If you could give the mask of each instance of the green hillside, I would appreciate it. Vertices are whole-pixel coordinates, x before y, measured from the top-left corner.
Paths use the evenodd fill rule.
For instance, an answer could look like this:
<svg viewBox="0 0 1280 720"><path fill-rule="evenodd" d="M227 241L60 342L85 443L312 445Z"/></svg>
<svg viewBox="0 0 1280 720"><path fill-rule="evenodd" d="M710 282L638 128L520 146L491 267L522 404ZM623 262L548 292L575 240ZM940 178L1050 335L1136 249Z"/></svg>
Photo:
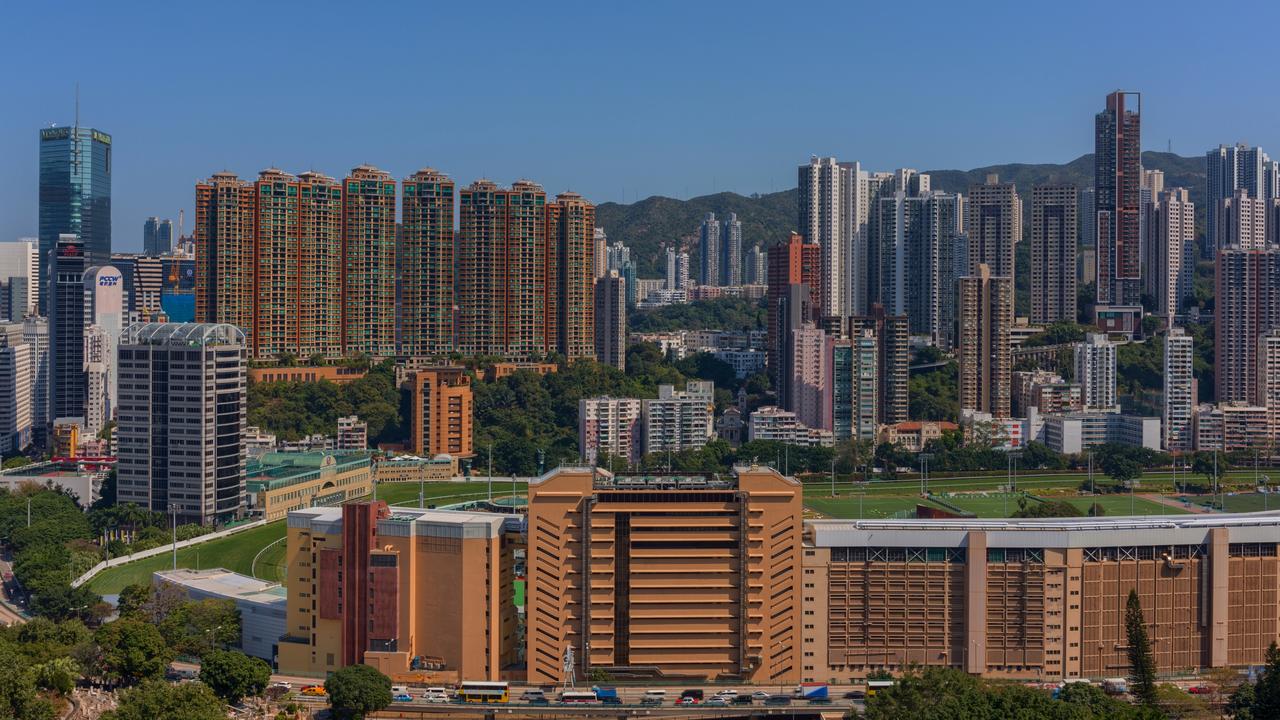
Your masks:
<svg viewBox="0 0 1280 720"><path fill-rule="evenodd" d="M630 246L641 277L659 277L664 271L664 247L676 243L691 253L691 270L695 275L699 260L697 244L699 226L704 213L715 212L718 218L736 212L743 225L744 251L757 243L767 247L786 238L796 225L797 209L796 190L748 196L727 192L681 200L656 196L631 204L605 203L597 207L597 222L612 240L621 240ZM1003 164L967 170L928 170L934 188L950 192L966 192L970 184L983 182L989 173L996 173L1004 180L1015 182L1027 204L1029 221L1029 195L1032 185L1051 182L1069 182L1085 188L1093 183L1093 154L1086 154L1066 164ZM1206 178L1204 157L1185 157L1163 152L1144 152L1143 159L1145 168L1164 170L1166 187L1187 186L1197 207L1198 222L1203 225Z"/></svg>

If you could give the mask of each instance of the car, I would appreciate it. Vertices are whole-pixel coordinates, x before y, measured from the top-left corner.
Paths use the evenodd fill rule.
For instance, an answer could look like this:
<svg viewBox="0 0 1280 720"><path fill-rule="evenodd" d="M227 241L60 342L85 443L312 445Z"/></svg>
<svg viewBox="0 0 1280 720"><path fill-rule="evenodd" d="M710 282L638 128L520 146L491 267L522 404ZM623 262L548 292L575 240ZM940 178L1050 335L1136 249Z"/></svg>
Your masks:
<svg viewBox="0 0 1280 720"><path fill-rule="evenodd" d="M720 696L715 696L706 701L705 705L711 707L726 707L729 705L729 701L725 698Z"/></svg>
<svg viewBox="0 0 1280 720"><path fill-rule="evenodd" d="M532 690L527 690L520 695L520 700L527 702L539 699L545 699L545 692L539 689L530 689Z"/></svg>
<svg viewBox="0 0 1280 720"><path fill-rule="evenodd" d="M861 700L866 698L866 692L863 690L855 690L857 689L846 692L843 696L845 699L856 700Z"/></svg>
<svg viewBox="0 0 1280 720"><path fill-rule="evenodd" d="M770 706L771 705L791 705L791 697L786 695L769 695L764 701L764 705Z"/></svg>
<svg viewBox="0 0 1280 720"><path fill-rule="evenodd" d="M753 699L752 695L742 694L744 695L739 695L732 700L732 704L745 705L749 705L753 703Z"/></svg>
<svg viewBox="0 0 1280 720"><path fill-rule="evenodd" d="M753 699L762 701L767 699L771 696L767 691L759 690L752 693L751 696Z"/></svg>
<svg viewBox="0 0 1280 720"><path fill-rule="evenodd" d="M282 681L279 681L272 683L271 688L275 689L284 690L286 691L291 690L292 686L291 682Z"/></svg>
<svg viewBox="0 0 1280 720"><path fill-rule="evenodd" d="M724 698L727 700L731 700L739 695L738 691L734 689L727 689L717 692L714 696Z"/></svg>
<svg viewBox="0 0 1280 720"><path fill-rule="evenodd" d="M680 698L677 703L679 705L686 705L684 706L696 705L700 702L698 699L691 696L686 696Z"/></svg>
<svg viewBox="0 0 1280 720"><path fill-rule="evenodd" d="M323 686L317 685L309 685L311 686L306 686L301 689L300 693L305 696L324 696L327 694Z"/></svg>
<svg viewBox="0 0 1280 720"><path fill-rule="evenodd" d="M1187 688L1187 693L1194 695L1208 695L1214 693L1214 688L1207 685L1197 685Z"/></svg>
<svg viewBox="0 0 1280 720"><path fill-rule="evenodd" d="M692 698L699 702L703 700L704 696L704 691L701 689L687 689L681 692L681 698Z"/></svg>
<svg viewBox="0 0 1280 720"><path fill-rule="evenodd" d="M413 702L413 696L407 693L401 693L393 696L393 702Z"/></svg>

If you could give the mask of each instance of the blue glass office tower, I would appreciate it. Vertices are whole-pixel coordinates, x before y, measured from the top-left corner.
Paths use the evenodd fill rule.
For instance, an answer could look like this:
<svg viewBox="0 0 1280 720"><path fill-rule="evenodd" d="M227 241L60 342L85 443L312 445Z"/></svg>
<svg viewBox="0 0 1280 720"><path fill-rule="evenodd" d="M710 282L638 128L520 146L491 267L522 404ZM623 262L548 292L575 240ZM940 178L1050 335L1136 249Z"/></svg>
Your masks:
<svg viewBox="0 0 1280 720"><path fill-rule="evenodd" d="M73 234L81 238L88 266L109 264L111 252L111 202L112 136L95 129L76 127L53 127L40 130L39 211L40 279L42 287L49 287L49 258L61 234ZM48 314L46 296L41 294L42 314Z"/></svg>

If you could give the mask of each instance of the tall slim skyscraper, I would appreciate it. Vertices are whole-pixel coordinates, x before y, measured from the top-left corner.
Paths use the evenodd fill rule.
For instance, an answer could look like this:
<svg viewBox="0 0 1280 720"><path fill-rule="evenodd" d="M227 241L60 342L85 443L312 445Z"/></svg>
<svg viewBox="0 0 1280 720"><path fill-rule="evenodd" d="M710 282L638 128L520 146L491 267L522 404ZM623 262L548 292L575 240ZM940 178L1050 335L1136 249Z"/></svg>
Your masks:
<svg viewBox="0 0 1280 720"><path fill-rule="evenodd" d="M724 222L720 233L721 253L720 269L721 285L728 286L738 286L743 284L742 279L743 260L742 255L742 226L735 213L730 213L728 218Z"/></svg>
<svg viewBox="0 0 1280 720"><path fill-rule="evenodd" d="M783 346L787 341L789 328L807 320L812 321L822 301L820 290L822 261L819 246L806 242L802 236L792 232L787 241L770 247L768 251L767 330L768 337L767 362L776 384L783 377L780 373L783 356ZM807 305L797 321L789 326L785 305L791 290L791 285L803 284L808 292Z"/></svg>
<svg viewBox="0 0 1280 720"><path fill-rule="evenodd" d="M1195 385L1193 374L1193 359L1194 345L1193 338L1181 328L1171 327L1165 338L1163 384L1163 415L1164 449L1170 452L1186 452L1194 449L1194 431L1192 423L1192 414L1196 406Z"/></svg>
<svg viewBox="0 0 1280 720"><path fill-rule="evenodd" d="M989 414L995 418L1009 417L1011 412L1011 373L1010 332L1014 318L1014 290L1012 277L995 277L987 264L978 264L975 275L959 279L959 408Z"/></svg>
<svg viewBox="0 0 1280 720"><path fill-rule="evenodd" d="M1100 305L1138 305L1140 301L1141 209L1141 93L1117 91L1107 96L1105 109L1095 116L1095 183L1096 225L1099 240L1097 250L1097 300Z"/></svg>
<svg viewBox="0 0 1280 720"><path fill-rule="evenodd" d="M1022 221L1021 202L1014 183L999 183L998 175L988 175L985 184L971 185L965 202L966 222L965 226L969 239L969 252L970 274L977 274L976 267L980 264L988 265L993 276L1013 278L1015 271L1015 249L1022 236Z"/></svg>
<svg viewBox="0 0 1280 720"><path fill-rule="evenodd" d="M912 195L900 191L880 198L877 227L881 277L879 285L885 312L891 315L906 315L912 334L929 336L932 342L941 344L946 333L947 308L955 303L955 255L958 249L960 201L958 196L939 192L928 192Z"/></svg>
<svg viewBox="0 0 1280 720"><path fill-rule="evenodd" d="M1038 324L1058 322L1075 322L1077 314L1076 272L1077 238L1077 189L1071 185L1038 185L1032 188L1031 245L1031 322Z"/></svg>
<svg viewBox="0 0 1280 720"><path fill-rule="evenodd" d="M547 205L546 289L544 303L546 315L547 349L556 351L570 359L595 357L594 324L594 270L592 260L592 242L596 208L575 192L559 193L554 202Z"/></svg>
<svg viewBox="0 0 1280 720"><path fill-rule="evenodd" d="M594 270L596 279L602 277L609 271L607 263L607 235L603 228L596 227L593 232L594 260Z"/></svg>
<svg viewBox="0 0 1280 720"><path fill-rule="evenodd" d="M806 240L820 247L822 268L820 282L817 291L821 299L820 312L824 315L847 315L848 287L853 269L849 267L849 256L853 246L854 212L851 201L856 191L857 183L855 178L860 169L857 163L840 163L834 158L820 158L815 156L805 165L799 165L798 172L799 215L797 225Z"/></svg>
<svg viewBox="0 0 1280 720"><path fill-rule="evenodd" d="M35 437L44 437L46 429L52 422L49 412L49 395L51 370L49 357L50 343L48 319L38 316L29 316L23 322L22 342L31 348L32 355L33 379L31 406L31 421Z"/></svg>
<svg viewBox="0 0 1280 720"><path fill-rule="evenodd" d="M229 324L243 329L247 335L247 343L252 356L256 287L256 245L255 215L256 199L253 186L229 172L220 172L196 185L194 240L196 251L195 319L199 322Z"/></svg>
<svg viewBox="0 0 1280 720"><path fill-rule="evenodd" d="M111 265L87 268L83 277L86 335L92 330L96 330L96 340L86 339L85 365L99 363L104 374L101 403L87 409L86 422L86 431L94 433L101 429L101 422L95 427L90 418L96 415L104 423L112 418L117 399L118 379L116 349L120 335L126 323L123 276L120 271ZM96 344L96 357L92 356L90 350Z"/></svg>
<svg viewBox="0 0 1280 720"><path fill-rule="evenodd" d="M35 361L33 348L23 340L24 324L19 323L0 323L0 453L13 453L27 448L33 442L33 416L32 407L35 378Z"/></svg>
<svg viewBox="0 0 1280 720"><path fill-rule="evenodd" d="M1215 221L1216 225L1215 234L1218 249L1232 246L1247 249L1263 249L1267 243L1267 225L1268 211L1273 203L1265 199L1253 196L1246 189L1237 189L1232 196L1217 201Z"/></svg>
<svg viewBox="0 0 1280 720"><path fill-rule="evenodd" d="M600 362L625 370L626 346L626 302L625 279L615 270L595 282L594 295L594 338L596 359Z"/></svg>
<svg viewBox="0 0 1280 720"><path fill-rule="evenodd" d="M73 234L80 238L88 265L108 263L111 255L111 207L112 137L97 129L79 127L78 123L73 127L53 127L40 130L39 203L39 244L40 280L43 288L49 285L49 259L61 234ZM41 308L49 303L42 297Z"/></svg>
<svg viewBox="0 0 1280 720"><path fill-rule="evenodd" d="M455 184L448 176L427 167L405 179L402 184L402 238L397 266L400 279L398 354L405 356L428 356L447 354L453 347L454 229Z"/></svg>
<svg viewBox="0 0 1280 720"><path fill-rule="evenodd" d="M878 422L890 424L907 421L909 417L909 360L911 356L909 322L907 316L887 314L883 305L873 304L868 315L849 317L842 333L843 337L854 339L870 331L875 338L878 356L877 380Z"/></svg>
<svg viewBox="0 0 1280 720"><path fill-rule="evenodd" d="M1153 242L1147 259L1148 279L1155 302L1155 313L1167 317L1180 315L1184 299L1193 292L1195 256L1195 207L1186 188L1173 188L1160 194L1156 200L1154 210Z"/></svg>
<svg viewBox="0 0 1280 720"><path fill-rule="evenodd" d="M1258 339L1269 331L1280 328L1280 248L1246 249L1227 247L1218 251L1215 272L1215 360L1216 400L1220 403L1251 403L1258 383L1256 375Z"/></svg>
<svg viewBox="0 0 1280 720"><path fill-rule="evenodd" d="M343 183L342 251L341 256L343 282L341 307L343 353L347 355L361 353L373 356L393 356L395 352L396 261L397 239L396 216L396 183L388 173L368 165L362 165L353 169Z"/></svg>
<svg viewBox="0 0 1280 720"><path fill-rule="evenodd" d="M458 350L465 354L485 354L517 359L527 359L545 354L545 309L546 195L540 185L527 181L516 182L508 191L487 180L479 180L460 192L456 290Z"/></svg>
<svg viewBox="0 0 1280 720"><path fill-rule="evenodd" d="M830 418L830 427L837 441L850 439L874 441L880 418L879 367L879 355L876 336L872 330L864 330L849 339L827 339L827 362L831 376L828 382L825 415Z"/></svg>
<svg viewBox="0 0 1280 720"><path fill-rule="evenodd" d="M758 244L751 247L747 255L747 260L745 278L745 283L760 285L767 283L767 255L762 251L761 246Z"/></svg>
<svg viewBox="0 0 1280 720"><path fill-rule="evenodd" d="M1078 248L1094 248L1097 242L1096 219L1096 194L1093 186L1079 189L1078 198Z"/></svg>
<svg viewBox="0 0 1280 720"><path fill-rule="evenodd" d="M1220 237L1218 216L1221 201L1233 198L1238 190L1246 190L1250 198L1271 199L1280 194L1280 183L1277 179L1279 163L1273 160L1260 148L1238 144L1233 146L1221 145L1206 153L1207 185L1207 247L1215 250L1232 243Z"/></svg>
<svg viewBox="0 0 1280 720"><path fill-rule="evenodd" d="M246 501L244 432L246 425L246 354L243 331L225 324L167 323L134 323L121 336L119 355L121 387L118 431L118 499L155 512L174 512L178 522L221 523L243 516Z"/></svg>
<svg viewBox="0 0 1280 720"><path fill-rule="evenodd" d="M49 380L49 409L51 422L60 418L83 418L85 413L86 386L84 368L85 301L83 281L88 262L83 244L77 236L70 234L61 234L48 260L49 276L48 308L50 373Z"/></svg>
<svg viewBox="0 0 1280 720"><path fill-rule="evenodd" d="M722 227L721 223L717 221L714 213L707 213L704 218L700 227L700 241L699 245L700 261L699 284L705 286L717 286L721 285L722 274L721 270L722 254L721 237Z"/></svg>
<svg viewBox="0 0 1280 720"><path fill-rule="evenodd" d="M292 270L296 275L298 323L296 355L305 359L313 356L336 357L342 355L342 323L341 304L343 281L342 247L343 197L342 186L333 178L318 172L310 171L298 175L300 244L298 255ZM259 286L257 295L260 308L264 302L273 305L279 301Z"/></svg>
<svg viewBox="0 0 1280 720"><path fill-rule="evenodd" d="M144 223L143 234L143 254L147 256L156 257L167 254L172 251L173 231L173 224L171 220L154 217L148 217Z"/></svg>

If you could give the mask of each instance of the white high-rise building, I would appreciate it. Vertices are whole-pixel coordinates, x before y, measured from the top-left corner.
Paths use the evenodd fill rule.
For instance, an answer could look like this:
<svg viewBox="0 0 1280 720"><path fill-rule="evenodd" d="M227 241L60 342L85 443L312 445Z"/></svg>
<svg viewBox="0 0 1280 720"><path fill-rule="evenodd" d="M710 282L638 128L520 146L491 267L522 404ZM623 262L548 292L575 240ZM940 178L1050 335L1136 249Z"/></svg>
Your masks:
<svg viewBox="0 0 1280 720"><path fill-rule="evenodd" d="M111 369L117 365L114 361L115 345L106 329L96 325L89 325L84 331L84 369L86 376L86 388L84 424L82 429L86 436L96 436L112 417L114 398L111 385Z"/></svg>
<svg viewBox="0 0 1280 720"><path fill-rule="evenodd" d="M602 452L620 458L632 465L637 465L641 459L641 432L642 400L633 398L615 398L606 396L579 399L579 447L586 463L595 464ZM614 468L619 471L625 468Z"/></svg>
<svg viewBox="0 0 1280 720"><path fill-rule="evenodd" d="M700 269L698 281L701 286L717 286L721 284L721 268L722 256L721 235L722 225L716 218L715 213L706 213L700 227L700 241L699 245L700 259Z"/></svg>
<svg viewBox="0 0 1280 720"><path fill-rule="evenodd" d="M758 244L752 247L748 252L745 280L747 284L754 284L763 285L767 283L767 255Z"/></svg>
<svg viewBox="0 0 1280 720"><path fill-rule="evenodd" d="M1195 207L1186 188L1173 188L1158 195L1153 206L1153 238L1144 279L1150 286L1155 302L1155 313L1167 317L1180 315L1183 299L1193 292L1195 253Z"/></svg>
<svg viewBox="0 0 1280 720"><path fill-rule="evenodd" d="M35 379L34 356L31 346L23 341L23 323L0 324L0 453L10 453L19 451L31 444L33 428L32 401Z"/></svg>
<svg viewBox="0 0 1280 720"><path fill-rule="evenodd" d="M1266 200L1280 196L1280 164L1273 160L1260 148L1238 144L1233 146L1222 145L1206 153L1207 185L1207 219L1208 247L1215 249L1231 244L1227 239L1220 237L1220 226L1218 216L1221 210L1221 202L1234 197L1238 190L1245 190L1251 198Z"/></svg>
<svg viewBox="0 0 1280 720"><path fill-rule="evenodd" d="M872 268L868 254L866 231L870 205L868 176L857 162L840 162L835 158L820 158L815 156L798 170L799 209L798 226L806 241L821 246L823 288L822 293L822 315L843 316L864 311L869 273Z"/></svg>
<svg viewBox="0 0 1280 720"><path fill-rule="evenodd" d="M659 385L657 399L646 399L642 401L642 422L644 430L644 449L645 453L676 452L688 449L701 449L714 435L713 417L714 405L714 383L709 381L688 381L685 391L676 391L673 385Z"/></svg>
<svg viewBox="0 0 1280 720"><path fill-rule="evenodd" d="M1163 377L1164 384L1163 399L1163 430L1165 450L1171 452L1184 452L1194 449L1193 413L1196 406L1196 387L1193 375L1193 338L1181 328L1171 327L1165 338Z"/></svg>
<svg viewBox="0 0 1280 720"><path fill-rule="evenodd" d="M690 261L688 253L680 252L674 247L667 247L666 255L665 289L670 291L681 290L687 290L689 285L689 265Z"/></svg>
<svg viewBox="0 0 1280 720"><path fill-rule="evenodd" d="M603 228L595 227L593 233L593 260L594 276L597 278L602 277L607 273L608 267L607 236Z"/></svg>
<svg viewBox="0 0 1280 720"><path fill-rule="evenodd" d="M1106 335L1098 333L1089 333L1084 341L1075 345L1075 382L1081 385L1084 410L1118 411L1116 374L1117 362L1116 346L1107 339Z"/></svg>
<svg viewBox="0 0 1280 720"><path fill-rule="evenodd" d="M105 380L102 410L105 414L103 418L103 424L112 418L117 395L118 380L117 375L116 348L124 326L127 307L124 291L124 280L121 272L111 265L90 267L84 274L85 306L85 326L100 328L101 336L97 341L102 343L101 351L96 358L89 358L89 336L86 328L86 365L90 362L100 362L105 373ZM86 422L92 413L86 409ZM96 433L100 426L86 431Z"/></svg>
<svg viewBox="0 0 1280 720"><path fill-rule="evenodd" d="M720 235L721 251L720 270L721 286L742 286L742 226L735 213L730 213L728 218L724 221Z"/></svg>
<svg viewBox="0 0 1280 720"><path fill-rule="evenodd" d="M0 242L0 319L7 319L13 322L20 322L28 315L34 314L38 311L40 289L38 240L34 238L24 238L14 242Z"/></svg>
<svg viewBox="0 0 1280 720"><path fill-rule="evenodd" d="M37 432L42 432L52 420L49 415L49 400L48 396L50 365L49 358L49 329L47 319L37 316L31 316L23 321L22 341L31 348L33 383L31 396L32 414L32 424Z"/></svg>
<svg viewBox="0 0 1280 720"><path fill-rule="evenodd" d="M1266 199L1252 195L1243 188L1235 191L1232 196L1218 200L1216 205L1215 234L1218 249L1230 246L1248 250L1265 249L1267 241L1267 218L1269 206L1273 204Z"/></svg>

